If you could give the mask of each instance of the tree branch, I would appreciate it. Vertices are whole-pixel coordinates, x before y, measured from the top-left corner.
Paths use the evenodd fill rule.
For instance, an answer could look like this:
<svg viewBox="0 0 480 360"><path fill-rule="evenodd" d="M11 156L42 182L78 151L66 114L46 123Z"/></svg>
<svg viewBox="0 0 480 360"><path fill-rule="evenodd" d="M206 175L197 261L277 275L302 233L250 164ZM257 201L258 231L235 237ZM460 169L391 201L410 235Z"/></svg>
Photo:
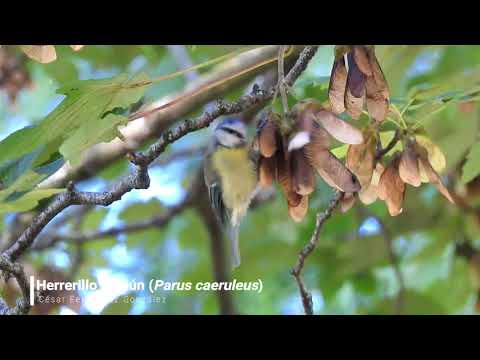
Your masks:
<svg viewBox="0 0 480 360"><path fill-rule="evenodd" d="M173 105L167 107L149 116L130 121L127 126L119 130L126 141L116 139L108 143L98 144L87 150L80 165L73 167L68 163L51 176L39 184L39 188L57 188L65 186L68 181L82 179L90 177L104 167L128 153L138 148L148 140L156 137L179 119L185 116L204 104L213 100L232 89L243 84L261 71L265 70L264 66L245 75L228 81L219 86L212 88L207 91L196 93L201 89L210 84L230 77L275 56L278 51L278 46L267 46L245 52L220 65L208 74L200 77L191 83L180 93L168 96L150 105L145 110L158 107L164 104L176 101ZM293 79L300 75L292 74ZM297 54L300 48L296 48Z"/></svg>
<svg viewBox="0 0 480 360"><path fill-rule="evenodd" d="M206 191L202 191L198 193L199 197L196 203L196 210L204 223L210 236L210 250L211 254L214 278L215 282L228 282L230 278L230 273L228 269L228 264L226 260L226 249L222 230L210 206ZM220 314L225 315L237 314L234 303L232 293L229 291L222 290L218 292L218 301L220 310ZM203 182L203 173L198 178L200 182Z"/></svg>
<svg viewBox="0 0 480 360"><path fill-rule="evenodd" d="M323 213L318 213L316 217L316 223L314 231L309 242L300 252L296 266L291 270L291 274L295 277L297 284L299 288L305 313L307 315L313 315L313 302L311 293L307 290L301 275L307 258L315 249L318 243L321 230L324 224L331 216L334 210L336 209L344 195L344 192L337 192L327 208Z"/></svg>
<svg viewBox="0 0 480 360"><path fill-rule="evenodd" d="M31 248L33 250L45 250L50 248L61 241L73 242L83 244L83 243L121 234L126 234L141 231L153 227L162 227L168 225L173 218L183 212L187 207L191 205L191 197L187 196L182 202L177 205L169 207L165 213L146 220L122 226L117 226L104 230L82 234L80 233L76 233L68 235L53 234L48 237L49 240L44 242L35 242Z"/></svg>
<svg viewBox="0 0 480 360"><path fill-rule="evenodd" d="M0 258L0 270L2 270L6 276L5 277L5 281L8 281L8 278L12 275L16 280L21 290L22 294L22 298L18 300L16 306L13 308L9 308L0 298L0 315L20 315L27 314L30 309L30 294L29 287L24 270L22 265L18 263L11 262L9 258L1 253Z"/></svg>

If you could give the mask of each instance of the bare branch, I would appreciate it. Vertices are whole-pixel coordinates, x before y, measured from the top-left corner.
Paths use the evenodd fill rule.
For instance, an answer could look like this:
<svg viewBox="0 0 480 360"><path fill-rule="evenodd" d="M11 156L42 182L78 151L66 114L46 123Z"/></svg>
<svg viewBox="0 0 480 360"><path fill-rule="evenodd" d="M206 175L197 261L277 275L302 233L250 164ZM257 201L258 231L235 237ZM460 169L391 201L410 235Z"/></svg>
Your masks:
<svg viewBox="0 0 480 360"><path fill-rule="evenodd" d="M45 250L50 248L61 241L72 242L82 244L86 242L97 240L121 234L126 234L141 231L153 227L161 227L165 226L176 216L185 210L189 206L191 205L191 200L189 196L187 196L184 201L177 205L169 207L166 212L158 216L155 216L147 220L141 221L135 223L122 226L118 226L105 230L88 233L84 234L76 233L68 235L54 234L50 235L48 242L37 242L30 248L33 250Z"/></svg>
<svg viewBox="0 0 480 360"><path fill-rule="evenodd" d="M331 216L334 210L336 209L344 195L344 192L337 192L325 211L317 214L315 228L308 244L304 246L304 247L299 254L296 266L291 270L291 274L295 277L297 283L300 291L303 305L306 315L313 315L313 302L311 294L307 289L301 276L306 259L315 249L318 243L321 229L322 229L323 225Z"/></svg>
<svg viewBox="0 0 480 360"><path fill-rule="evenodd" d="M21 290L22 294L22 298L18 300L16 306L13 308L9 308L4 302L0 300L0 315L18 315L27 314L30 309L30 294L29 287L24 270L21 264L12 262L5 255L1 254L0 257L0 270L2 270L6 276L5 277L6 282L10 276L13 276L16 280Z"/></svg>

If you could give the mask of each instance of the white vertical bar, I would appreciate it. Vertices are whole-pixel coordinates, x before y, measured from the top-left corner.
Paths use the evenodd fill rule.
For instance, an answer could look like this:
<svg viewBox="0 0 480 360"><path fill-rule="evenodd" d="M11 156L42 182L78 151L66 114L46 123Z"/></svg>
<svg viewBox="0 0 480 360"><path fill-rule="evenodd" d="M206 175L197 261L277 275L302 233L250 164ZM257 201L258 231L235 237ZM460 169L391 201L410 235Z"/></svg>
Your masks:
<svg viewBox="0 0 480 360"><path fill-rule="evenodd" d="M35 288L34 283L34 276L30 276L30 305L33 306L34 306L34 297L35 291L34 293Z"/></svg>

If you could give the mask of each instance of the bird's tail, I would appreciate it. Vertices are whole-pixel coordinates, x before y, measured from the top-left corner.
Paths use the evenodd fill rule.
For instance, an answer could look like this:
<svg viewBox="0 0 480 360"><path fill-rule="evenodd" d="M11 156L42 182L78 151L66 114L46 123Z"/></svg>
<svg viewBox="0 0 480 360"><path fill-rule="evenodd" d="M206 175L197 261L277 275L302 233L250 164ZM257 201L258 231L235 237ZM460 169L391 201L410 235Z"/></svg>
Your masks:
<svg viewBox="0 0 480 360"><path fill-rule="evenodd" d="M229 237L231 244L231 260L232 266L234 269L240 266L240 262L241 262L240 258L239 237L239 224L235 225L234 224L230 224L229 229Z"/></svg>

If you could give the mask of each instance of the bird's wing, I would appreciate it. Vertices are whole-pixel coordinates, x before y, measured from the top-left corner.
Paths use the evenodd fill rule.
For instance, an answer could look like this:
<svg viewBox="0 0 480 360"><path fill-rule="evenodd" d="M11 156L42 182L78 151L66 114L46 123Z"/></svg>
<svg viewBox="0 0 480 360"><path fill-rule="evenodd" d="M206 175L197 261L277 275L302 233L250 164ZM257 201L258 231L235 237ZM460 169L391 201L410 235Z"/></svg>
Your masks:
<svg viewBox="0 0 480 360"><path fill-rule="evenodd" d="M253 169L254 169L258 182L259 171L258 167L259 167L260 154L259 150L255 148L253 141L252 141L249 147L249 159L253 165Z"/></svg>
<svg viewBox="0 0 480 360"><path fill-rule="evenodd" d="M227 208L225 206L223 199L223 195L220 178L216 172L213 168L211 158L211 153L207 154L204 163L204 175L205 183L207 187L209 196L209 200L212 207L216 215L220 222L223 226L227 226L229 224L231 215Z"/></svg>

